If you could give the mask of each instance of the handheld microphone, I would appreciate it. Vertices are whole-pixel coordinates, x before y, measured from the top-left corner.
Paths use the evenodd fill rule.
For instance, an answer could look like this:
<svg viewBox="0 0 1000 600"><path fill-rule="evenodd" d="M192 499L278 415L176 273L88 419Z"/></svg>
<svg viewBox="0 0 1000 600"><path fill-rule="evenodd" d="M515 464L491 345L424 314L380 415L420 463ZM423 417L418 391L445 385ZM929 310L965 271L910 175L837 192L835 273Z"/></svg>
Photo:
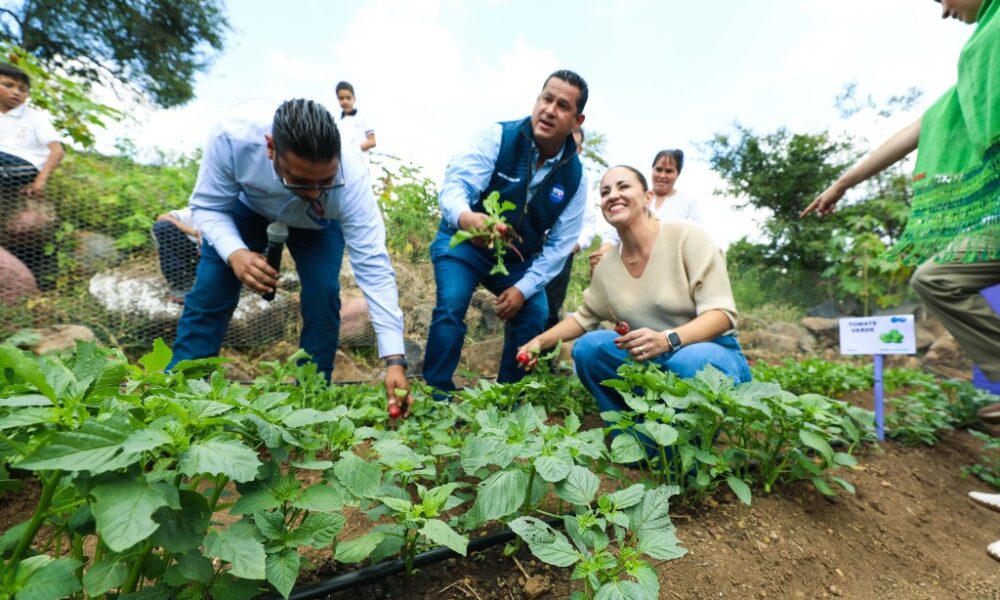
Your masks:
<svg viewBox="0 0 1000 600"><path fill-rule="evenodd" d="M280 265L284 244L290 234L286 224L280 221L276 221L269 224L266 231L268 242L266 254L267 263L276 271L280 273ZM262 298L267 301L272 301L275 297L275 290L263 293Z"/></svg>

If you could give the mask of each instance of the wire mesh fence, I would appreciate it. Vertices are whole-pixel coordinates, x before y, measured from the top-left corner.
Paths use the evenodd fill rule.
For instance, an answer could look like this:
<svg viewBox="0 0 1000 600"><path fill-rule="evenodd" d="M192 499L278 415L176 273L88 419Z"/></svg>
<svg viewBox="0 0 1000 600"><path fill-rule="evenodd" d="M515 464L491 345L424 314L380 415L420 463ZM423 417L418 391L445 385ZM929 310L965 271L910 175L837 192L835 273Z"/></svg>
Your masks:
<svg viewBox="0 0 1000 600"><path fill-rule="evenodd" d="M26 340L24 330L74 323L91 329L98 339L135 355L146 350L156 337L172 343L185 296L195 280L200 241L184 208L196 174L197 156L173 167L166 182L158 172L155 181L147 177L157 167L143 167L121 158L71 155L42 196L30 197L23 193L24 182L5 170L0 191L0 329L3 339ZM372 159L373 187L386 222L387 244L396 271L401 304L406 320L406 337L422 348L435 300L434 278L428 252L439 218L434 184L411 165L392 157L377 155ZM284 340L297 344L300 329L299 288L294 263L286 250L277 295L271 303L244 289L222 346L251 353ZM341 347L373 347L376 343L365 305L345 255L341 277ZM493 309L493 296L481 289L474 299L468 315L469 335L474 341L499 335L504 327Z"/></svg>

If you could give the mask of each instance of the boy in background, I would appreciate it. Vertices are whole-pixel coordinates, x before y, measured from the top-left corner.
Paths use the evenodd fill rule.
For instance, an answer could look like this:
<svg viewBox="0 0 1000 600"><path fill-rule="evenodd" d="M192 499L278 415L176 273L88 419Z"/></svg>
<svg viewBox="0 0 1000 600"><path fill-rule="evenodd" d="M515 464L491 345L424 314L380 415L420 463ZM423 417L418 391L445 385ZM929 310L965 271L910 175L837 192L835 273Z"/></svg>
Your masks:
<svg viewBox="0 0 1000 600"><path fill-rule="evenodd" d="M48 119L41 113L25 105L30 93L30 79L24 71L4 62L0 67L0 200L9 201L17 189L29 196L41 195L49 178L64 156L60 137Z"/></svg>
<svg viewBox="0 0 1000 600"><path fill-rule="evenodd" d="M342 138L342 144L353 144L361 149L366 157L369 150L376 146L376 141L374 129L368 119L358 114L358 110L355 106L356 100L353 86L344 80L336 84L336 92L338 103L342 110L340 117L336 122Z"/></svg>

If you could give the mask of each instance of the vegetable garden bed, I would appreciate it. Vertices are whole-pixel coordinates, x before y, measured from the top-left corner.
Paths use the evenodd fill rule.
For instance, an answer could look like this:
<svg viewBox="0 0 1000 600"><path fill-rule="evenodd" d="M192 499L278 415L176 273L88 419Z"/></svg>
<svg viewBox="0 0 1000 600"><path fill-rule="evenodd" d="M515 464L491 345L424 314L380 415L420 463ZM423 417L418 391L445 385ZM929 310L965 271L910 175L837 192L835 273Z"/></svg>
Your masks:
<svg viewBox="0 0 1000 600"><path fill-rule="evenodd" d="M134 366L117 352L83 344L71 357L36 359L8 347L0 348L0 454L4 465L41 482L8 498L37 498L27 519L13 518L0 540L4 560L0 581L4 591L35 600L81 594L144 598L238 598L277 592L283 595L325 573L399 558L409 576L395 577L345 597L620 598L698 597L685 571L720 559L733 548L733 565L747 561L740 534L762 558L771 550L790 563L830 562L846 528L871 537L872 544L845 548L861 557L866 546L904 560L912 555L887 532L886 521L863 530L853 510L885 514L890 492L870 488L873 475L884 490L905 486L852 456L870 440L870 412L814 394L795 394L766 381L734 386L712 369L687 382L645 366L625 366L619 384L631 411L603 415L620 434L607 444L602 430L580 426L581 390L565 378L543 374L514 385L483 384L462 393L458 403L434 403L419 385L415 417L387 425L382 391L374 387L327 387L309 365L273 364L251 387L226 382L216 360L183 363L173 375L161 373L170 352L160 343ZM470 539L510 527L520 539L476 558L417 569L416 556L435 545L466 555ZM939 497L951 520L943 535L952 536L977 514ZM960 391L944 401L969 410L984 399ZM492 585L474 576L481 561L497 561ZM976 590L962 578L937 578L942 590ZM852 590L842 569L843 580L824 587L829 595ZM538 520L561 515L565 534ZM815 526L832 522L825 541L815 538ZM792 568L777 579L798 582L814 598ZM952 495L959 486L942 475L937 479ZM24 479L4 479L3 488L16 491ZM906 466L920 483L933 477ZM781 595L773 585L749 592ZM651 453L636 434L656 441ZM746 597L744 587L731 587L734 597ZM956 452L951 461L976 459ZM676 560L697 547L700 555ZM965 451L976 446L962 435ZM905 506L916 520L926 517ZM861 495L849 495L862 481Z"/></svg>

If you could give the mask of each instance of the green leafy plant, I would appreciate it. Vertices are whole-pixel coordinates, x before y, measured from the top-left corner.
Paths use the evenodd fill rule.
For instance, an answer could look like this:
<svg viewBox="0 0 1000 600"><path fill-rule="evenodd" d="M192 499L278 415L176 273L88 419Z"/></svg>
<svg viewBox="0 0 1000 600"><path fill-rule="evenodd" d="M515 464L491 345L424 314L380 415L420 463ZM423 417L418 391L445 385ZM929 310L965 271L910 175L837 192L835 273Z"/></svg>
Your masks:
<svg viewBox="0 0 1000 600"><path fill-rule="evenodd" d="M753 378L758 381L778 383L783 390L796 394L818 394L832 398L838 398L851 391L871 389L874 383L871 365L858 366L847 363L829 361L817 358L809 358L802 360L785 359L780 365L771 365L759 362L752 368Z"/></svg>
<svg viewBox="0 0 1000 600"><path fill-rule="evenodd" d="M530 550L541 561L558 567L574 567L570 579L584 582L584 591L575 591L569 597L574 600L590 600L618 598L638 600L654 600L662 597L656 571L647 559L672 560L685 556L686 551L681 547L669 514L669 498L677 493L676 487L664 486L649 490L638 484L595 499L600 482L596 475L577 466L557 489L558 496L576 507L576 513L562 518L567 535L562 534L543 521L532 517L520 517L510 523L511 529L528 544Z"/></svg>
<svg viewBox="0 0 1000 600"><path fill-rule="evenodd" d="M483 207L487 217L482 227L470 230L459 230L451 237L450 248L474 238L485 238L486 246L493 250L496 262L490 273L492 275L497 274L508 275L509 271L503 261L508 249L520 255L519 250L509 241L516 235L511 226L503 216L503 213L517 208L512 202L500 200L499 193L494 191L483 200Z"/></svg>
<svg viewBox="0 0 1000 600"><path fill-rule="evenodd" d="M1000 437L995 437L981 431L969 430L970 434L984 444L980 456L980 462L965 468L964 472L971 474L1000 490Z"/></svg>
<svg viewBox="0 0 1000 600"><path fill-rule="evenodd" d="M778 483L807 479L823 494L832 494L831 482L853 492L851 484L831 474L834 468L856 464L850 453L865 437L871 429L871 413L815 394L793 395L773 383L753 382L735 385L730 378L710 366L690 380L683 380L653 364L626 363L619 370L620 379L606 380L602 384L617 390L630 410L601 413L614 437L610 450L613 462L643 467L656 483L677 486L683 498L697 501L724 482L742 502L750 504L751 486L757 484L769 493ZM843 445L847 452L834 452L833 445Z"/></svg>

